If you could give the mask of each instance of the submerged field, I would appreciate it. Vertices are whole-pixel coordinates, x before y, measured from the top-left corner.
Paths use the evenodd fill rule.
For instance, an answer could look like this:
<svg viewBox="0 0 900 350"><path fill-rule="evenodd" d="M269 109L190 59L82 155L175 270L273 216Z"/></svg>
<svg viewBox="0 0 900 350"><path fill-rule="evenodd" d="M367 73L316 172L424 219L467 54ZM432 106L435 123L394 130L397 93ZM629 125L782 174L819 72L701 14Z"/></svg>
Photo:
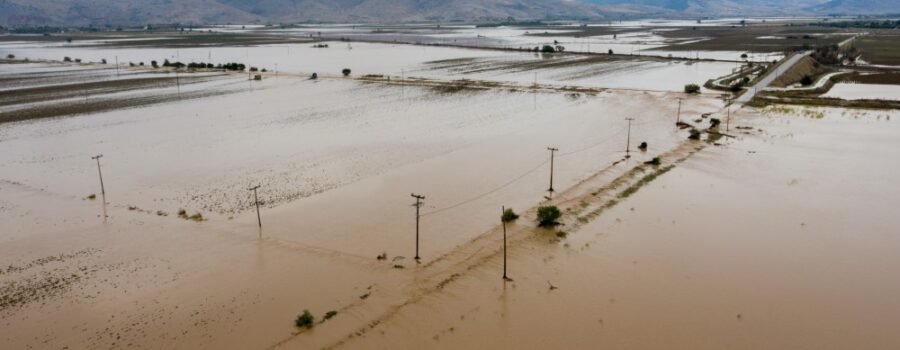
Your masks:
<svg viewBox="0 0 900 350"><path fill-rule="evenodd" d="M0 40L0 54L16 56L0 63L0 267L0 342L11 348L225 348L229 349L386 348L577 348L606 347L707 349L748 348L898 347L900 340L892 331L897 321L897 238L895 167L898 111L776 106L761 109L725 104L723 92L682 93L684 85L731 74L737 63L618 55L546 54L503 50L331 41L322 49L289 34L319 29L327 34L374 30L336 27L282 29L280 42L257 45L239 33L262 35L256 28L208 28L227 33L212 41L145 43L146 37L123 37L124 46L99 36L76 40ZM150 68L149 60L186 62L243 62L267 72ZM536 227L538 206L555 205L563 212L557 227ZM573 33L642 35L638 29L572 29ZM466 37L481 28L434 29L433 35ZM504 231L509 241L509 281L502 280ZM503 227L499 221L503 206L522 216ZM509 32L510 40L546 40L546 36ZM425 196L417 233L415 200L410 194ZM295 324L306 309L314 316L309 328ZM422 29L384 27L384 31L419 35ZM100 155L104 193L93 156ZM259 215L250 189L258 185Z"/></svg>

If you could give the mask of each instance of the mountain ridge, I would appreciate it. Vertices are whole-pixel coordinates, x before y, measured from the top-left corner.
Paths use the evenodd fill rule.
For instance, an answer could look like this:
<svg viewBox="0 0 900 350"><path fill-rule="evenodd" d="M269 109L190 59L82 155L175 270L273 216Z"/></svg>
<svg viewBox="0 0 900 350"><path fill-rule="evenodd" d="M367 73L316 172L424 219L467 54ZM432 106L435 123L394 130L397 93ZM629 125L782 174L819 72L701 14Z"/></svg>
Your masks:
<svg viewBox="0 0 900 350"><path fill-rule="evenodd" d="M331 22L347 23L453 21L475 22L505 20L510 17L519 20L545 20L564 19L587 20L664 17L689 18L723 16L858 14L900 13L900 0L796 0L788 2L773 0L0 0L0 26L133 25L176 23L193 24Z"/></svg>

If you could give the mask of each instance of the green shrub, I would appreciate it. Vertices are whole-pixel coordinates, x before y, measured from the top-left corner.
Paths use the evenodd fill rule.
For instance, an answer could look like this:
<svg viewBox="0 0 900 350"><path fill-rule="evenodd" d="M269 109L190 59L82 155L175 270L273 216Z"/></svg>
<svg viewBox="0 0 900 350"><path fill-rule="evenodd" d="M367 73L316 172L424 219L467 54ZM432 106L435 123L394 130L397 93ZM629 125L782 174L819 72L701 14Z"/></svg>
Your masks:
<svg viewBox="0 0 900 350"><path fill-rule="evenodd" d="M689 139L694 140L700 140L701 132L695 129L691 129L690 132Z"/></svg>
<svg viewBox="0 0 900 350"><path fill-rule="evenodd" d="M700 92L700 86L696 84L687 84L686 86L685 84L684 90L686 93L695 94Z"/></svg>
<svg viewBox="0 0 900 350"><path fill-rule="evenodd" d="M520 216L514 212L512 208L506 208L503 212L501 218L502 222L510 222L516 220Z"/></svg>
<svg viewBox="0 0 900 350"><path fill-rule="evenodd" d="M337 311L331 310L333 311L328 311L323 317L322 322L323 322L337 315Z"/></svg>
<svg viewBox="0 0 900 350"><path fill-rule="evenodd" d="M541 48L541 52L546 53L554 53L556 50L553 46L549 45L545 45Z"/></svg>
<svg viewBox="0 0 900 350"><path fill-rule="evenodd" d="M812 79L809 75L805 75L800 81L800 83L804 86L808 86L813 84L813 80Z"/></svg>
<svg viewBox="0 0 900 350"><path fill-rule="evenodd" d="M346 68L342 70L342 74L345 76L349 76L351 74L351 70L348 68Z"/></svg>
<svg viewBox="0 0 900 350"><path fill-rule="evenodd" d="M556 206L540 206L537 211L537 218L538 226L545 227L554 226L558 224L557 220L561 217L562 213Z"/></svg>
<svg viewBox="0 0 900 350"><path fill-rule="evenodd" d="M300 316L299 314L295 321L295 326L300 327L312 328L314 324L314 317L308 310L304 310L304 311Z"/></svg>

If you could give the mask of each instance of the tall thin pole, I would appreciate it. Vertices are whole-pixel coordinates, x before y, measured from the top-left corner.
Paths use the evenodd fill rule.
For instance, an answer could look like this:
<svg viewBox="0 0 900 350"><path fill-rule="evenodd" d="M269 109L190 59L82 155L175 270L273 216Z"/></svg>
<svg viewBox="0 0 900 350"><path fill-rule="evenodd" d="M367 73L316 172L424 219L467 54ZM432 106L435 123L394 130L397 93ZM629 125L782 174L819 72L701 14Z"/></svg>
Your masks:
<svg viewBox="0 0 900 350"><path fill-rule="evenodd" d="M628 128L626 142L626 157L630 157L630 138L631 122L635 119L633 118L626 118L626 119L628 123Z"/></svg>
<svg viewBox="0 0 900 350"><path fill-rule="evenodd" d="M547 150L549 150L551 154L550 165L550 185L548 191L552 194L554 191L553 184L554 162L554 158L555 154L558 150L557 148L549 147L547 147Z"/></svg>
<svg viewBox="0 0 900 350"><path fill-rule="evenodd" d="M676 126L680 121L680 114L682 103L683 98L678 98L678 105L676 119Z"/></svg>
<svg viewBox="0 0 900 350"><path fill-rule="evenodd" d="M503 279L508 281L507 270L507 245L506 220L504 220L505 206L502 206L501 213L501 218L503 233Z"/></svg>
<svg viewBox="0 0 900 350"><path fill-rule="evenodd" d="M115 55L116 72L116 76L119 77L119 68L118 57L116 56Z"/></svg>
<svg viewBox="0 0 900 350"><path fill-rule="evenodd" d="M102 173L100 163L100 159L104 156L101 154L96 156L90 157L95 160L96 160L97 164L98 172L99 177L101 186L101 193L104 197L105 199L105 189L102 177Z"/></svg>
<svg viewBox="0 0 900 350"><path fill-rule="evenodd" d="M415 260L420 260L419 251L419 231L420 213L420 209L422 205L422 200L424 200L426 196L418 195L412 193L411 196L416 199L416 203L414 204L416 208L416 249Z"/></svg>
<svg viewBox="0 0 900 350"><path fill-rule="evenodd" d="M727 107L726 127L726 132L730 131L729 130L730 118L730 101L729 104Z"/></svg>
<svg viewBox="0 0 900 350"><path fill-rule="evenodd" d="M258 219L258 225L261 229L261 219L259 207L259 203L257 194L257 190L260 188L260 184L249 189L253 191L254 193L254 202L256 206L257 215Z"/></svg>

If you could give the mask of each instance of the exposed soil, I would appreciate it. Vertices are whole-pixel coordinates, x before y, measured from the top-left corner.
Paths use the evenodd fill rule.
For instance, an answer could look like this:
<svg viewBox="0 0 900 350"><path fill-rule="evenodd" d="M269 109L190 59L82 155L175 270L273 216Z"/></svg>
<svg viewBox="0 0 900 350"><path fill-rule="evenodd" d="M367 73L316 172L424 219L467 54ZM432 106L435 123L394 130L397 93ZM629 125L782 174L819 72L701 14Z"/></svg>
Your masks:
<svg viewBox="0 0 900 350"><path fill-rule="evenodd" d="M848 74L843 74L839 76L841 82L853 83L870 84L900 85L900 72L891 72L863 73L856 72Z"/></svg>
<svg viewBox="0 0 900 350"><path fill-rule="evenodd" d="M674 44L659 49L661 50L680 51L709 50L714 51L718 50L758 52L776 52L789 51L807 46L838 44L848 36L839 34L835 28L806 26L792 27L781 25L755 25L745 27L696 27L660 32L662 36L673 39L682 40L697 38L706 38L699 41Z"/></svg>
<svg viewBox="0 0 900 350"><path fill-rule="evenodd" d="M123 69L120 77L116 74L115 69L84 64L57 64L49 63L45 71L13 74L0 78L0 107L7 107L0 110L0 123L98 112L143 106L172 101L206 97L227 93L227 89L206 89L196 90L190 89L193 85L227 79L230 74L216 73L181 74L177 76L169 71L162 72L146 69L129 70ZM182 88L186 89L182 92L177 92Z"/></svg>
<svg viewBox="0 0 900 350"><path fill-rule="evenodd" d="M877 65L900 66L900 35L893 33L878 32L881 34L863 36L856 39L853 44L860 49L862 55L862 59L869 63Z"/></svg>
<svg viewBox="0 0 900 350"><path fill-rule="evenodd" d="M771 86L778 87L786 87L800 82L805 77L811 77L815 83L815 78L831 71L832 70L828 67L819 63L814 59L808 56L801 59L787 71L782 73L781 75L772 82Z"/></svg>

